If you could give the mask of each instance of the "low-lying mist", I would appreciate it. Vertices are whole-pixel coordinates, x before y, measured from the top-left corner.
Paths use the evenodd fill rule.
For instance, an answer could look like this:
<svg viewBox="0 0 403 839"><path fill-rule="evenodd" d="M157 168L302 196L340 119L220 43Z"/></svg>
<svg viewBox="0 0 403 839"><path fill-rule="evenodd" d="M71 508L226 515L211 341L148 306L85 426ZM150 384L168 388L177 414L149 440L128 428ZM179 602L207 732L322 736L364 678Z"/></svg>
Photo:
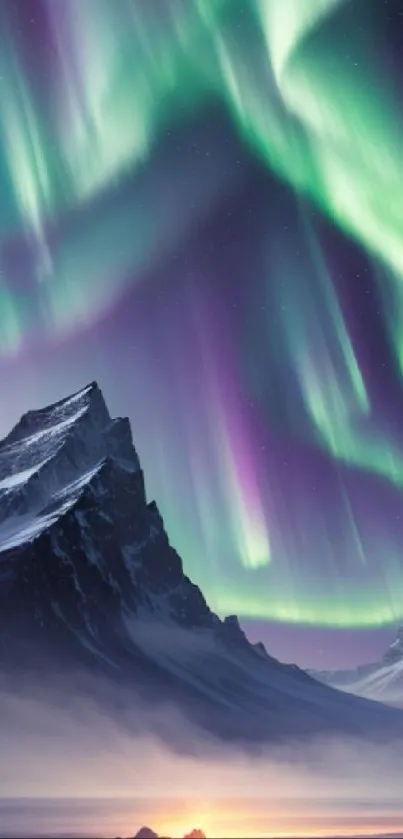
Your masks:
<svg viewBox="0 0 403 839"><path fill-rule="evenodd" d="M248 824L254 835L264 836L264 824L287 817L301 833L304 826L329 821L328 830L335 832L351 824L355 833L362 829L361 819L371 815L371 831L379 824L392 830L403 816L401 801L401 779L403 767L403 748L400 744L375 745L339 737L314 738L310 743L297 741L280 746L262 746L259 752L247 752L238 746L221 744L193 725L168 703L151 709L137 698L133 706L122 706L122 719L109 717L101 704L73 689L67 677L52 687L29 679L16 690L11 683L0 682L0 797L7 805L8 816L2 815L0 833L11 836L16 823L20 831L22 814L27 812L26 835L46 833L38 801L74 799L82 801L78 823L71 827L72 805L67 808L71 833L83 831L93 835L134 834L141 823L154 821L154 829L177 831L197 825L213 835L249 835L228 823L237 816L237 824ZM66 816L61 816L48 832L65 833ZM114 802L107 820L100 816L106 801ZM36 799L37 805L27 802L10 805L10 799ZM190 824L185 824L181 814L189 813Z"/></svg>

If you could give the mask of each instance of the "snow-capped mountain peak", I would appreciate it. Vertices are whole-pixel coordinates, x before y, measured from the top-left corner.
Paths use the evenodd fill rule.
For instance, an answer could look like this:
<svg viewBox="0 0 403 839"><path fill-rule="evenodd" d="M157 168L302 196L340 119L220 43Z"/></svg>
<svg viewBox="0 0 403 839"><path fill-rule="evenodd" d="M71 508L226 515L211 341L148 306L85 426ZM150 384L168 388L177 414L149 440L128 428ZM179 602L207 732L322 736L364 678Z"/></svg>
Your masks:
<svg viewBox="0 0 403 839"><path fill-rule="evenodd" d="M122 683L134 695L146 693L148 702L173 701L217 736L258 740L337 728L353 730L355 734L377 726L394 733L400 724L403 737L403 715L339 693L317 683L296 667L283 665L268 655L263 646L250 644L234 615L222 620L212 612L199 588L185 574L181 558L169 542L157 504L147 501L143 475L127 419L111 419L99 387L94 382L67 398L40 410L28 412L0 444L0 667L14 670L40 666L47 674L86 671L108 680L120 703Z"/></svg>
<svg viewBox="0 0 403 839"><path fill-rule="evenodd" d="M51 501L59 499L61 509L76 495L80 484L84 485L106 457L118 459L121 465L132 471L138 471L140 467L137 455L132 444L130 426L127 419L111 420L102 394L96 383L92 383L71 396L46 408L26 413L10 433L0 444L0 545L9 545L10 535L15 539L20 531L31 537L41 532L41 515Z"/></svg>
<svg viewBox="0 0 403 839"><path fill-rule="evenodd" d="M347 692L398 707L403 708L403 624L401 623L397 628L395 640L391 644L380 661L371 662L349 670L339 671L310 671L310 675L323 683Z"/></svg>

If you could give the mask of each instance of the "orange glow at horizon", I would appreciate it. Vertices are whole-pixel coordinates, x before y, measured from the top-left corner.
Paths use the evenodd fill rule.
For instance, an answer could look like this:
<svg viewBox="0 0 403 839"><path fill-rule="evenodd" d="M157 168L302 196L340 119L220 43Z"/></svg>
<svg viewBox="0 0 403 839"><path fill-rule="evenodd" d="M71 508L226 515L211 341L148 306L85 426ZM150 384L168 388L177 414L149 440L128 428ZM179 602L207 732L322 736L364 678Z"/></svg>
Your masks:
<svg viewBox="0 0 403 839"><path fill-rule="evenodd" d="M197 828L203 831L208 839L245 839L252 836L256 839L324 839L336 836L343 837L373 837L376 832L384 833L395 833L403 830L402 822L394 821L377 816L351 814L351 818L344 819L343 814L334 814L333 818L329 813L324 812L323 816L293 813L289 806L281 806L280 801L273 802L275 808L268 814L269 802L262 813L258 800L255 807L245 806L246 802L234 801L223 803L217 800L185 801L175 800L169 814L165 813L155 817L153 821L145 814L143 822L151 827L161 837L172 839L181 839L193 830ZM130 823L126 835L133 834L133 823ZM136 830L140 827L138 823Z"/></svg>

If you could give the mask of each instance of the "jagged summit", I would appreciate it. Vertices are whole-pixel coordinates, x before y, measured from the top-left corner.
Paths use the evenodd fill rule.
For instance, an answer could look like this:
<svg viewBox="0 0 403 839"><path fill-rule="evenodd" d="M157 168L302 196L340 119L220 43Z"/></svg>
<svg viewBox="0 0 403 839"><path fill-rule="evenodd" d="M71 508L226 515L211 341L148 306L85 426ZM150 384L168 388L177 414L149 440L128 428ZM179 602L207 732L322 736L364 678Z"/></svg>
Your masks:
<svg viewBox="0 0 403 839"><path fill-rule="evenodd" d="M0 445L1 449L23 440L27 441L40 431L43 436L47 430L59 433L66 428L66 424L77 419L78 415L90 411L95 415L99 415L100 419L106 423L110 418L101 390L96 382L92 382L75 393L52 404L41 408L27 411Z"/></svg>
<svg viewBox="0 0 403 839"><path fill-rule="evenodd" d="M84 490L86 485L103 466L108 458L114 460L122 468L136 472L141 467L132 442L128 418L111 420L101 391L95 381L69 397L44 408L27 412L0 445L0 548L12 547L22 540L32 541L50 522L62 512L66 512Z"/></svg>
<svg viewBox="0 0 403 839"><path fill-rule="evenodd" d="M99 386L93 382L76 393L45 408L27 413L0 444L0 669L23 671L38 666L50 677L60 673L95 672L116 692L116 704L122 703L122 684L133 698L139 694L153 702L169 701L180 707L216 736L254 740L303 734L337 728L359 732L379 725L383 732L403 727L402 716L388 718L383 710L354 698L347 697L315 682L296 667L283 665L268 655L262 645L251 645L234 615L222 620L212 612L199 588L186 576L181 559L170 543L157 503L146 499L144 478L127 419L111 419Z"/></svg>
<svg viewBox="0 0 403 839"><path fill-rule="evenodd" d="M61 629L65 639L104 658L106 646L112 652L117 632L124 632L124 619L141 607L172 614L183 624L215 620L199 590L184 576L181 560L170 545L156 503L146 501L143 473L133 444L128 419L111 419L98 384L92 383L71 396L43 409L28 412L0 445L0 587L7 596L3 617L3 640L12 627L32 625L30 633L46 639ZM178 585L187 589L179 594ZM154 599L165 595L159 603Z"/></svg>

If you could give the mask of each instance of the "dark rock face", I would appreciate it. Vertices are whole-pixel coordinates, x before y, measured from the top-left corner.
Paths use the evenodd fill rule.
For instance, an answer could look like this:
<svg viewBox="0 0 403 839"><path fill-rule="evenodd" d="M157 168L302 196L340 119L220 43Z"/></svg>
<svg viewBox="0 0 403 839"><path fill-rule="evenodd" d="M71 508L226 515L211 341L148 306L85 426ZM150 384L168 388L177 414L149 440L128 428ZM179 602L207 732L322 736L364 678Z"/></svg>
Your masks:
<svg viewBox="0 0 403 839"><path fill-rule="evenodd" d="M13 646L17 638L34 640L49 646L49 639L68 641L83 652L111 653L125 634L124 613L134 613L141 607L157 610L162 607L182 626L213 626L217 622L200 592L185 576L179 556L170 545L156 504L146 502L143 474L133 445L127 420L110 420L100 389L94 384L75 396L42 411L28 413L0 446L0 550L0 647L3 656L14 655Z"/></svg>
<svg viewBox="0 0 403 839"><path fill-rule="evenodd" d="M40 667L47 675L80 669L107 680L118 691L123 685L131 696L145 691L149 700L174 702L214 736L257 741L338 729L356 734L377 728L403 733L403 715L339 693L321 685L294 666L284 666L268 655L262 645L250 645L234 615L222 621L209 608L200 590L184 573L181 559L169 541L157 504L147 502L143 476L127 419L111 419L99 387L93 383L72 396L46 408L26 414L0 445L0 669L17 672Z"/></svg>

